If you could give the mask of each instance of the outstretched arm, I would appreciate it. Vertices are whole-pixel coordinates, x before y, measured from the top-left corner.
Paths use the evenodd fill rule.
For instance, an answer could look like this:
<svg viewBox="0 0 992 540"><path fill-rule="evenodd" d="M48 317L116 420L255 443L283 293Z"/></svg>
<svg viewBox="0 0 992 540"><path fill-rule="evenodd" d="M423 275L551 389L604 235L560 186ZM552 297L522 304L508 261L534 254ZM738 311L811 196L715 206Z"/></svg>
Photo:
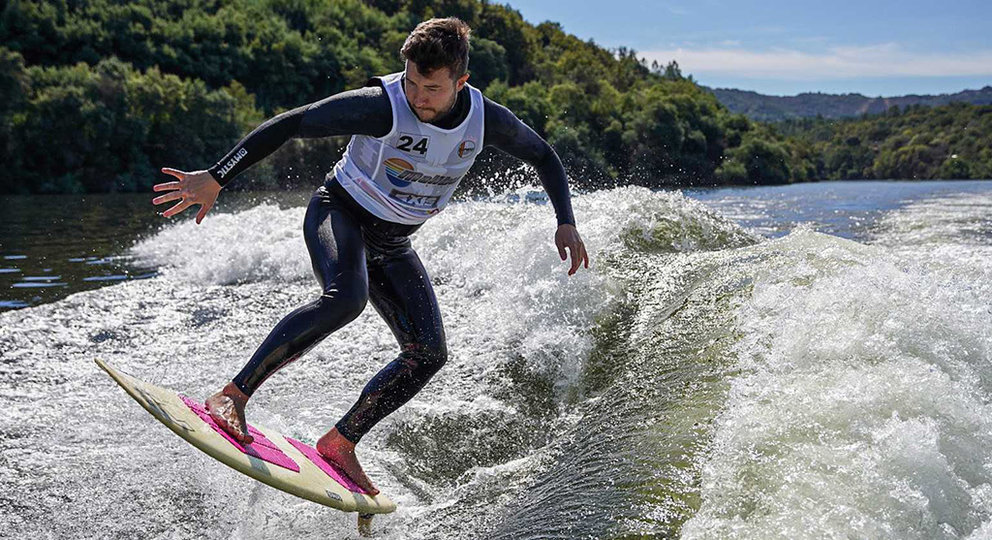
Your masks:
<svg viewBox="0 0 992 540"><path fill-rule="evenodd" d="M163 213L163 217L170 217L196 204L202 206L195 220L198 225L213 205L222 187L246 169L272 153L288 140L295 137L308 138L360 134L379 137L388 133L392 126L392 112L388 97L380 85L340 93L320 101L285 112L266 121L250 133L214 166L206 170L187 172L164 167L161 172L175 176L178 180L153 186L154 191L169 191L153 200L153 205L180 199L178 204Z"/></svg>
<svg viewBox="0 0 992 540"><path fill-rule="evenodd" d="M371 86L339 93L323 100L282 113L264 122L243 139L215 165L207 170L223 186L246 169L272 153L288 140L295 137L310 138L358 134L379 137L388 133L392 125L392 113L389 99L381 86Z"/></svg>
<svg viewBox="0 0 992 540"><path fill-rule="evenodd" d="M589 261L587 252L575 226L566 174L559 158L550 145L506 108L485 98L485 144L493 146L529 164L535 168L543 186L555 210L558 226L555 236L555 242L562 260L566 260L566 247L571 254L572 261L568 274L573 275L583 262L587 269Z"/></svg>

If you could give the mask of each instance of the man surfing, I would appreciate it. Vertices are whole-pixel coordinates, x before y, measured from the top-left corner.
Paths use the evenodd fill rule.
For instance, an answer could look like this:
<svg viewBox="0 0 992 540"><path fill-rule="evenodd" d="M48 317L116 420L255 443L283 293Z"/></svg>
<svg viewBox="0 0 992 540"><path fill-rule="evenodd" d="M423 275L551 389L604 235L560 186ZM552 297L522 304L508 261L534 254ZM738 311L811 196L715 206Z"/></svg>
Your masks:
<svg viewBox="0 0 992 540"><path fill-rule="evenodd" d="M357 401L333 428L317 441L318 453L339 465L355 482L373 496L379 493L358 462L354 447L374 425L412 398L447 361L446 341L438 305L428 274L411 245L410 236L429 218L442 210L484 146L494 146L536 168L557 216L555 243L562 261L571 255L570 276L590 260L575 225L565 171L551 146L504 107L493 102L467 83L470 28L457 18L422 21L407 38L401 50L405 71L371 79L365 88L347 91L275 116L257 127L212 168L191 173L163 167L162 171L178 180L155 185L152 190L169 192L152 200L154 204L181 201L161 214L168 218L198 204L197 225L213 206L223 186L291 138L352 135L347 150L309 202L304 221L304 237L322 294L315 300L294 310L276 325L234 379L205 402L216 423L242 444L251 444L244 411L249 398L270 375L301 356L333 332L357 318L369 300L397 338L401 353L368 382Z"/></svg>

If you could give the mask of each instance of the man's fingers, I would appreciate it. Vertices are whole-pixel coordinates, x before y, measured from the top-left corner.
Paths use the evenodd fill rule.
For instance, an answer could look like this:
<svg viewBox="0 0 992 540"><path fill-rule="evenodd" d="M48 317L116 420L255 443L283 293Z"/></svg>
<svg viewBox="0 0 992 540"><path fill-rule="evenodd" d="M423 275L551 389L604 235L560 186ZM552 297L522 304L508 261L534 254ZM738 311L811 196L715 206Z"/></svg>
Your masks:
<svg viewBox="0 0 992 540"><path fill-rule="evenodd" d="M183 180L185 176L184 172L175 169L169 168L162 168L160 172L171 175L179 179L179 180Z"/></svg>
<svg viewBox="0 0 992 540"><path fill-rule="evenodd" d="M157 197L152 200L153 204L157 205L162 203L171 201L183 198L182 193L178 191L174 191L158 197Z"/></svg>
<svg viewBox="0 0 992 540"><path fill-rule="evenodd" d="M169 182L157 184L153 186L153 191L162 191L178 189L180 188L180 182Z"/></svg>
<svg viewBox="0 0 992 540"><path fill-rule="evenodd" d="M562 261L566 260L567 256L565 248L565 245L562 243L558 243L557 246L560 257Z"/></svg>
<svg viewBox="0 0 992 540"><path fill-rule="evenodd" d="M212 204L210 205L202 205L196 217L196 224L200 224L209 210L212 208Z"/></svg>
<svg viewBox="0 0 992 540"><path fill-rule="evenodd" d="M183 201L163 213L163 217L170 217L183 211L193 204L187 201Z"/></svg>
<svg viewBox="0 0 992 540"><path fill-rule="evenodd" d="M571 263L568 272L569 276L574 275L579 268L584 265L587 269L589 266L589 257L584 244L580 241L567 246L571 257Z"/></svg>
<svg viewBox="0 0 992 540"><path fill-rule="evenodd" d="M581 263L581 256L580 251L574 245L569 247L571 258L571 262L570 269L568 274L572 276L579 267Z"/></svg>

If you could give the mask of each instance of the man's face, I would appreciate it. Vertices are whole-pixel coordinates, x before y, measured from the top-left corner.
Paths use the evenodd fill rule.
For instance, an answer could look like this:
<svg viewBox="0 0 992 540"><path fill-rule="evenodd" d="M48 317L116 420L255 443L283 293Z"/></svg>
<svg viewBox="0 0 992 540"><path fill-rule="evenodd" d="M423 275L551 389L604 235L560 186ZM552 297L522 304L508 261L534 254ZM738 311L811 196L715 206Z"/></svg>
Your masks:
<svg viewBox="0 0 992 540"><path fill-rule="evenodd" d="M458 79L452 79L450 69L445 67L434 70L428 75L419 72L415 63L407 61L405 68L405 80L404 89L407 101L419 120L423 122L430 122L438 119L450 110L454 104L457 94L463 87L469 76L467 73Z"/></svg>

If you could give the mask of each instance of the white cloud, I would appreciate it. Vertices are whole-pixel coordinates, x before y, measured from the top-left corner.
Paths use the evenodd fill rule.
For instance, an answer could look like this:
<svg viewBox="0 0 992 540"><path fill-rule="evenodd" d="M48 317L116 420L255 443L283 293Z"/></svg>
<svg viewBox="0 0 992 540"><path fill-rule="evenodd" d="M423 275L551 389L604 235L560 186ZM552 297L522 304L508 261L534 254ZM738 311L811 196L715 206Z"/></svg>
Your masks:
<svg viewBox="0 0 992 540"><path fill-rule="evenodd" d="M677 48L666 50L646 51L639 53L649 61L656 60L663 65L674 59L678 62L683 72L697 76L732 76L748 78L775 78L787 80L807 80L846 79L860 77L917 76L992 76L992 50L980 50L964 53L911 53L892 43L866 46L832 48L822 53L812 53L795 50L775 49L764 51L751 51L738 48Z"/></svg>

